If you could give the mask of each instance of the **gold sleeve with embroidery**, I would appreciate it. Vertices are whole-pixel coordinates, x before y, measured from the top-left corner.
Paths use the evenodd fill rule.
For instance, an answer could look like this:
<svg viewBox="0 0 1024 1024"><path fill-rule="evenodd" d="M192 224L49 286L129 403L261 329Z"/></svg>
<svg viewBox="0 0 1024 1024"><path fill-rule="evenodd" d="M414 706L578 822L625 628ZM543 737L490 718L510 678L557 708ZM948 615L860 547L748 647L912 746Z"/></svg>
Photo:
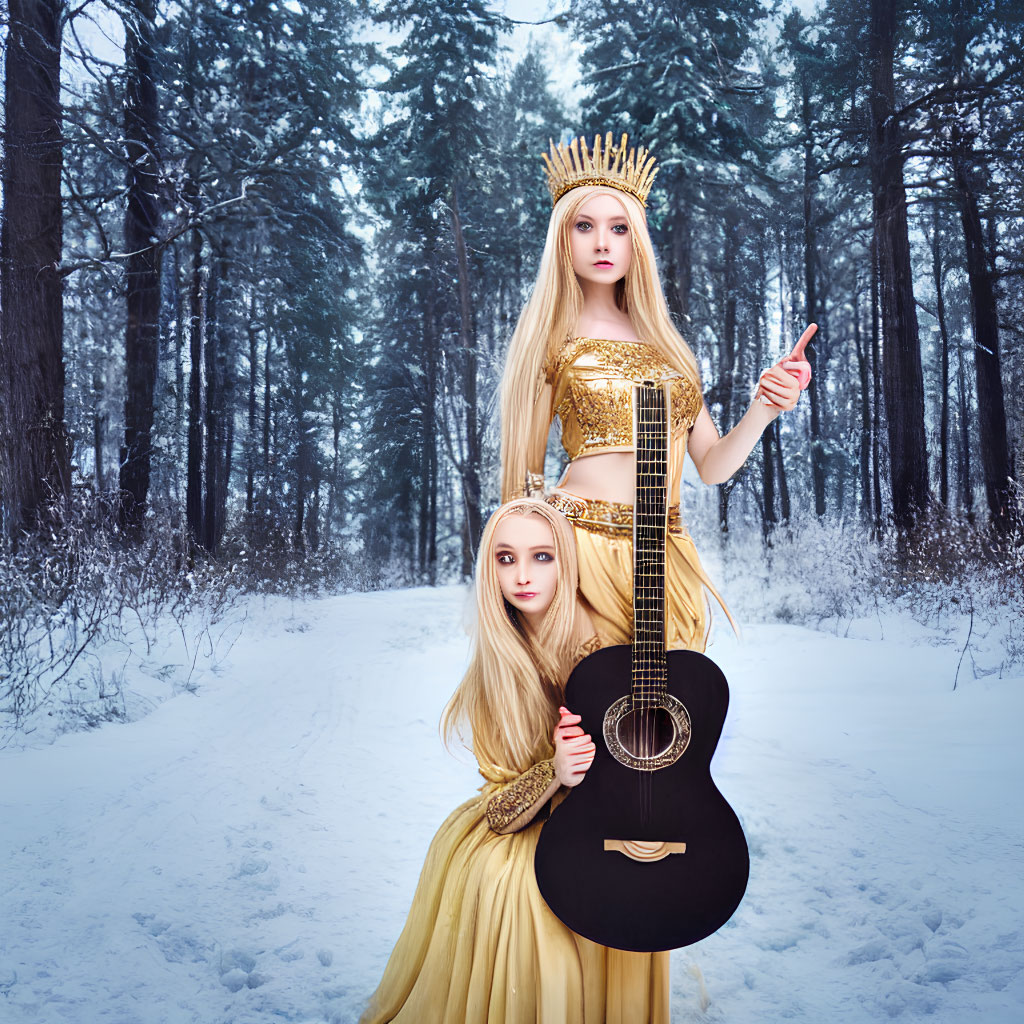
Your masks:
<svg viewBox="0 0 1024 1024"><path fill-rule="evenodd" d="M504 789L491 798L487 806L486 814L490 827L499 833L538 802L555 778L555 773L553 760L546 760L534 765Z"/></svg>

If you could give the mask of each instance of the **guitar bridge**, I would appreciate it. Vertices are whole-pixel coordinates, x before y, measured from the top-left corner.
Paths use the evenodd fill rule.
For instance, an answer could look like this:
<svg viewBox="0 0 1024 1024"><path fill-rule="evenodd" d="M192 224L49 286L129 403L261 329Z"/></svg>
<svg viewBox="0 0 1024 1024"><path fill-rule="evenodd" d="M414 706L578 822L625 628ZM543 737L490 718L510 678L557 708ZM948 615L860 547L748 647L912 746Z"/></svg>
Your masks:
<svg viewBox="0 0 1024 1024"><path fill-rule="evenodd" d="M604 851L610 851L619 852L632 859L644 863L652 863L663 859L673 853L686 853L686 842L604 839Z"/></svg>

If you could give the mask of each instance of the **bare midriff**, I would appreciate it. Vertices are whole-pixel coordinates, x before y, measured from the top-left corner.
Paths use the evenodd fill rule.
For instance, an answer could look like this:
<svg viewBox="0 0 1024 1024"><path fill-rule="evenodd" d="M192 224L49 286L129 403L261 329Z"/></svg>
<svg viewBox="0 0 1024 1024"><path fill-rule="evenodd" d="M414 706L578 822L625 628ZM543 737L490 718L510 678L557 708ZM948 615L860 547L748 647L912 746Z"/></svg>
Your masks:
<svg viewBox="0 0 1024 1024"><path fill-rule="evenodd" d="M556 490L583 498L633 504L635 499L636 460L634 450L602 452L578 457L568 464L556 486ZM669 505L679 502L681 470L685 449L685 436L673 442L670 463L672 475L669 488Z"/></svg>
<svg viewBox="0 0 1024 1024"><path fill-rule="evenodd" d="M568 465L556 486L558 490L584 498L604 500L632 504L635 496L635 453L631 451L598 453L579 457Z"/></svg>

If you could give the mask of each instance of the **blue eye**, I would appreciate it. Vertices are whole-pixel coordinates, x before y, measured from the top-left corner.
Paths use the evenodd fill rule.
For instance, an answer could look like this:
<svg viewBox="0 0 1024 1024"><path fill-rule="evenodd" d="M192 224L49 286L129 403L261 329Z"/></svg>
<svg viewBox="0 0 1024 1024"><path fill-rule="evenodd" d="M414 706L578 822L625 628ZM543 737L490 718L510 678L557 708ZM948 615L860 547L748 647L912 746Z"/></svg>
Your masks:
<svg viewBox="0 0 1024 1024"><path fill-rule="evenodd" d="M543 562L554 561L554 557L553 554L546 552L540 552L535 555L536 560Z"/></svg>
<svg viewBox="0 0 1024 1024"><path fill-rule="evenodd" d="M590 222L584 221L579 221L575 226L577 230L583 232L591 230L592 225Z"/></svg>
<svg viewBox="0 0 1024 1024"><path fill-rule="evenodd" d="M508 553L502 553L497 556L497 561L503 565L514 564L515 561L514 556Z"/></svg>
<svg viewBox="0 0 1024 1024"><path fill-rule="evenodd" d="M617 224L612 227L612 232L619 234L628 234L628 226L624 224Z"/></svg>

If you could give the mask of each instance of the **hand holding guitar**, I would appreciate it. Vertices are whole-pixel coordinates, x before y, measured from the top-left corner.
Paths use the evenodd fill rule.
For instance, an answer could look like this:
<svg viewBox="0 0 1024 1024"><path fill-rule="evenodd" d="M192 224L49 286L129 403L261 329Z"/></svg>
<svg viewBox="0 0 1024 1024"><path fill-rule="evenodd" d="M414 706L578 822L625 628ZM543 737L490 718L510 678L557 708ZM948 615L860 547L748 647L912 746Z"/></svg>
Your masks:
<svg viewBox="0 0 1024 1024"><path fill-rule="evenodd" d="M575 787L583 780L584 776L594 759L596 749L589 734L584 733L580 726L581 716L572 714L566 707L559 707L560 718L553 735L553 743L555 748L554 765L556 777L561 784L568 787Z"/></svg>
<svg viewBox="0 0 1024 1024"><path fill-rule="evenodd" d="M762 374L755 397L767 405L775 406L783 411L789 411L795 407L799 396L799 391L807 388L811 379L811 367L804 355L804 349L817 330L817 325L812 323L806 329L789 355Z"/></svg>

